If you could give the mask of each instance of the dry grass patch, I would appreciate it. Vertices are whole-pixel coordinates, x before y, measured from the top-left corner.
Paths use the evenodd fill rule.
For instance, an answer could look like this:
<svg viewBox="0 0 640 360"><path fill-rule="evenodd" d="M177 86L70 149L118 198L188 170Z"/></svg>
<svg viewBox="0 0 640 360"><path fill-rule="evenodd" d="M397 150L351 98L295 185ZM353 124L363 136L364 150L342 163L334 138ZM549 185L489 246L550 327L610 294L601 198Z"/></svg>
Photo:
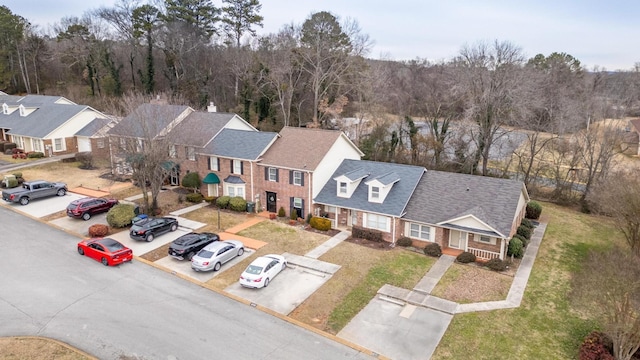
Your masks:
<svg viewBox="0 0 640 360"><path fill-rule="evenodd" d="M460 303L469 303L502 300L505 300L512 283L512 277L473 265L465 265L454 263L447 271L433 290L431 294L438 297Z"/></svg>
<svg viewBox="0 0 640 360"><path fill-rule="evenodd" d="M12 337L8 338L0 338L0 359L32 360L41 359L72 360L86 360L91 358L81 353L52 340L41 338L31 338Z"/></svg>
<svg viewBox="0 0 640 360"><path fill-rule="evenodd" d="M210 225L206 227L207 230L200 229L199 232L222 232L247 220L248 219L247 215L240 213L236 213L225 211L219 211L220 219L220 228L218 228L218 208L211 206L207 206L197 210L181 215L182 217Z"/></svg>
<svg viewBox="0 0 640 360"><path fill-rule="evenodd" d="M329 315L336 305L357 285L361 282L372 267L396 255L396 252L384 251L369 248L349 242L343 242L319 258L320 260L342 266L340 270L327 282L307 299L290 314L291 317L325 331L330 330L327 325Z"/></svg>
<svg viewBox="0 0 640 360"><path fill-rule="evenodd" d="M109 187L113 185L116 181L100 178L100 175L110 171L107 169L100 168L89 170L84 170L79 168L80 162L55 162L12 171L15 172L22 172L23 178L27 181L40 179L49 181L62 182L66 183L70 189L81 186L93 189L101 189Z"/></svg>
<svg viewBox="0 0 640 360"><path fill-rule="evenodd" d="M297 227L286 225L273 221L264 221L253 226L238 233L239 236L248 237L269 243L257 251L251 256L207 282L210 285L218 289L223 289L236 282L243 271L256 257L272 253L279 254L286 252L298 255L303 255L324 242L329 239L329 236L306 231Z"/></svg>

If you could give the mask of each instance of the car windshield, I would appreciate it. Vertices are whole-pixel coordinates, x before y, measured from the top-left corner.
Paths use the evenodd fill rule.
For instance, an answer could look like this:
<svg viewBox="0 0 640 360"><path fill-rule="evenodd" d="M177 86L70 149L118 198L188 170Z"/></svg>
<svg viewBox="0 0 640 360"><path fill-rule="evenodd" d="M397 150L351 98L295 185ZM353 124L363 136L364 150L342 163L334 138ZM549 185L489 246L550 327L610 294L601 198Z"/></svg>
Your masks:
<svg viewBox="0 0 640 360"><path fill-rule="evenodd" d="M249 274L260 274L262 271L263 267L253 265L249 265L245 272Z"/></svg>
<svg viewBox="0 0 640 360"><path fill-rule="evenodd" d="M124 249L124 246L120 243L112 239L108 238L107 238L99 242L111 251L109 252L115 252L119 250Z"/></svg>
<svg viewBox="0 0 640 360"><path fill-rule="evenodd" d="M197 255L198 257L207 258L211 258L213 256L213 252L206 250L201 250Z"/></svg>

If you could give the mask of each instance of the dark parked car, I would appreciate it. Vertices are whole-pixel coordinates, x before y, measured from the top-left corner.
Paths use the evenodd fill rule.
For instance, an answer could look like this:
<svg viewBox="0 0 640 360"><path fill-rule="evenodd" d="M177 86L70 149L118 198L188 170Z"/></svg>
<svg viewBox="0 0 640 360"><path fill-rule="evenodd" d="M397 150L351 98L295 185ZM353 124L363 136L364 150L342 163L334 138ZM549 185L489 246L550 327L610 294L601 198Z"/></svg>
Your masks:
<svg viewBox="0 0 640 360"><path fill-rule="evenodd" d="M148 242L153 241L155 237L170 231L175 231L178 227L178 223L177 219L169 217L162 217L158 218L148 217L149 218L142 219L134 223L131 228L130 235L131 238L137 240L144 240Z"/></svg>
<svg viewBox="0 0 640 360"><path fill-rule="evenodd" d="M191 260L192 257L202 249L213 242L220 240L219 236L213 233L206 232L202 233L192 233L183 235L172 242L168 250L169 255L179 260L185 260L183 259Z"/></svg>
<svg viewBox="0 0 640 360"><path fill-rule="evenodd" d="M66 212L68 216L75 218L81 218L86 221L90 219L92 215L109 211L114 206L119 203L117 199L109 199L99 198L88 197L72 201L68 206Z"/></svg>

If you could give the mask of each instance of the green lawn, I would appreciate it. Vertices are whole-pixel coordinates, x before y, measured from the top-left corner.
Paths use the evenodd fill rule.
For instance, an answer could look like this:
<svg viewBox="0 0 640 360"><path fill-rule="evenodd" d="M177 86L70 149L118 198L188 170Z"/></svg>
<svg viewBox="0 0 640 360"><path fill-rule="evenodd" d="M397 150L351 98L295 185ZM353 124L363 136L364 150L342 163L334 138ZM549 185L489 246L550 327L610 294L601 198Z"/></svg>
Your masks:
<svg viewBox="0 0 640 360"><path fill-rule="evenodd" d="M586 314L579 313L568 298L571 277L580 267L581 262L589 249L606 247L613 242L622 242L623 238L613 227L610 219L583 214L543 202L543 220L548 221L548 226L539 251L521 306L516 309L456 315L431 359L576 359L578 347L586 335L597 326Z"/></svg>

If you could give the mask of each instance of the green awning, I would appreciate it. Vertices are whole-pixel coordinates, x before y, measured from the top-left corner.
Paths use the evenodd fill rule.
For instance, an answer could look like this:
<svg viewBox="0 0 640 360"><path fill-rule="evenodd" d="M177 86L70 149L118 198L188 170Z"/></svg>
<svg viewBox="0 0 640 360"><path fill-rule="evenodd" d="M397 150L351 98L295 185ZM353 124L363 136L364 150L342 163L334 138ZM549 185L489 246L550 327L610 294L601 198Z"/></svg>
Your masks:
<svg viewBox="0 0 640 360"><path fill-rule="evenodd" d="M219 178L216 174L212 173L208 173L202 181L203 183L208 184L218 184L220 183L220 179Z"/></svg>

